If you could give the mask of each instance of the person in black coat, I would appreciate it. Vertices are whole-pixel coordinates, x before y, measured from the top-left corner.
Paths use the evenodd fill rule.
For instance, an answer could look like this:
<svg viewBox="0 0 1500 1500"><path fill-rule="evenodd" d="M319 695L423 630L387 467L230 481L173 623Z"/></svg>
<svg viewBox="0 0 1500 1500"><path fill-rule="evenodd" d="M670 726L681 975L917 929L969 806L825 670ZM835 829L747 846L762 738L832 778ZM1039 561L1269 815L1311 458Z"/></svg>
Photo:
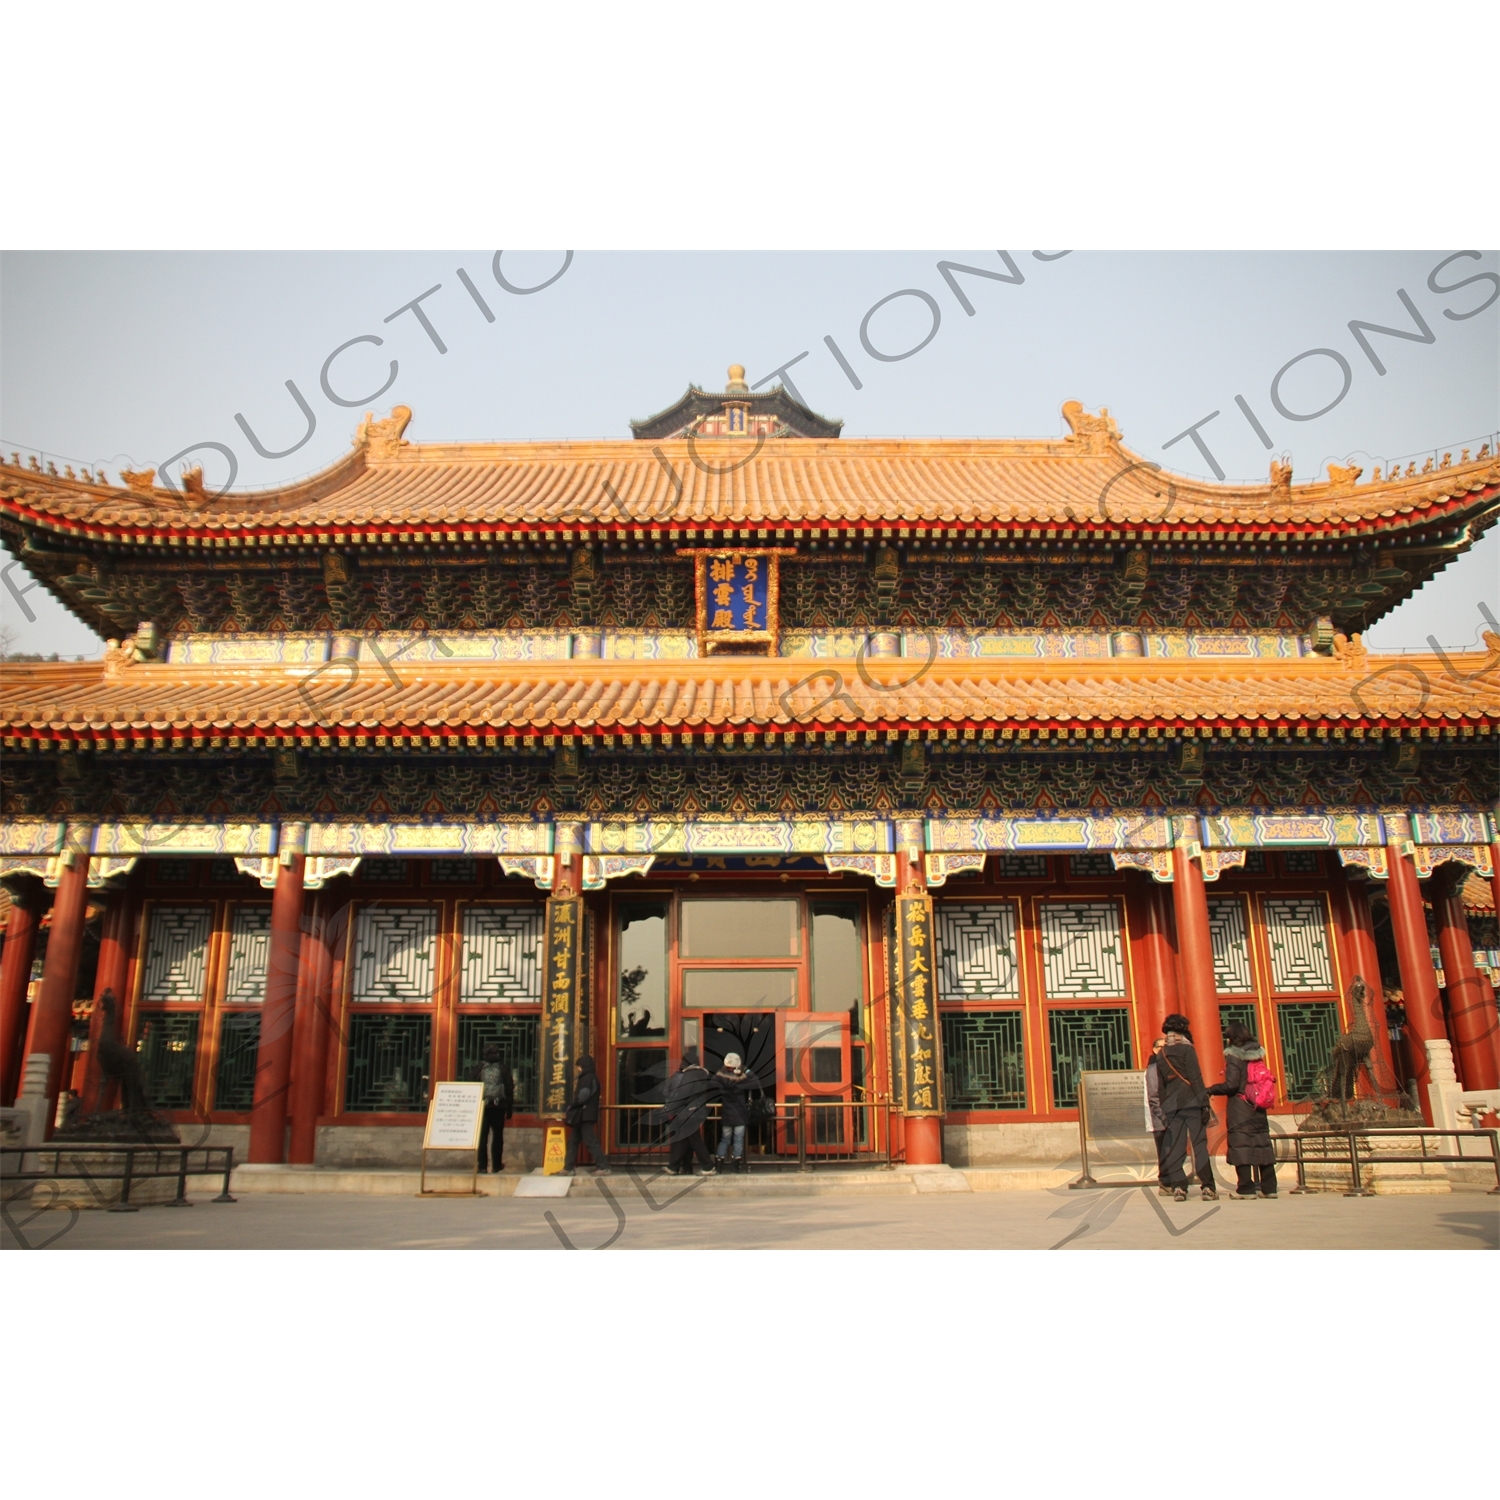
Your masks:
<svg viewBox="0 0 1500 1500"><path fill-rule="evenodd" d="M759 1084L756 1076L745 1069L738 1052L725 1055L723 1068L713 1076L721 1102L721 1132L715 1156L717 1160L733 1160L737 1170L744 1170L746 1132L750 1115L748 1092Z"/></svg>
<svg viewBox="0 0 1500 1500"><path fill-rule="evenodd" d="M691 1154L698 1164L712 1173L715 1169L702 1135L702 1126L706 1118L708 1106L717 1092L712 1078L699 1062L697 1047L684 1048L680 1068L669 1079L664 1091L663 1111L669 1123L670 1150L668 1172L672 1175L682 1175Z"/></svg>
<svg viewBox="0 0 1500 1500"><path fill-rule="evenodd" d="M514 1083L511 1071L504 1062L501 1047L495 1043L488 1043L483 1049L481 1062L470 1068L468 1080L481 1082L483 1086L483 1106L477 1170L481 1175L487 1172L487 1157L492 1163L492 1171L499 1174L503 1168L503 1149L505 1122L513 1114L514 1098Z"/></svg>
<svg viewBox="0 0 1500 1500"><path fill-rule="evenodd" d="M1176 1013L1166 1016L1163 1027L1165 1045L1156 1056L1160 1089L1160 1108L1167 1127L1162 1155L1168 1174L1166 1185L1172 1188L1175 1202L1187 1200L1187 1181L1183 1169L1186 1146L1190 1140L1203 1200L1217 1200L1211 1157L1208 1150L1206 1128L1212 1113L1186 1016Z"/></svg>
<svg viewBox="0 0 1500 1500"><path fill-rule="evenodd" d="M565 1122L569 1128L567 1149L563 1175L574 1175L580 1142L587 1147L594 1164L592 1176L610 1175L595 1128L599 1116L601 1087L592 1056L584 1055L578 1058L579 1075L574 1088L573 1098L565 1114Z"/></svg>
<svg viewBox="0 0 1500 1500"><path fill-rule="evenodd" d="M1264 1059L1265 1054L1253 1034L1239 1022L1232 1022L1224 1029L1229 1045L1225 1047L1226 1071L1225 1081L1208 1088L1209 1095L1228 1095L1228 1163L1235 1167L1238 1179L1237 1198L1256 1197L1256 1179L1258 1175L1260 1196L1270 1198L1277 1196L1274 1149L1270 1134L1267 1112L1243 1096L1249 1064Z"/></svg>

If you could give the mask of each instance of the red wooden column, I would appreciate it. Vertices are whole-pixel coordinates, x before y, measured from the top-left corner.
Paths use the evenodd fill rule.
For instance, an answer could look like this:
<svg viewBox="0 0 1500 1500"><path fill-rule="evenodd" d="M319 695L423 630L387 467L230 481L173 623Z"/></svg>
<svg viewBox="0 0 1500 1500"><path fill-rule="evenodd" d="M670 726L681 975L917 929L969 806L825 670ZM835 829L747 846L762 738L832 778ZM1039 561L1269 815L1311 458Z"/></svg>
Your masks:
<svg viewBox="0 0 1500 1500"><path fill-rule="evenodd" d="M1367 896L1362 887L1344 873L1335 885L1333 904L1339 939L1343 949L1345 973L1362 977L1368 989L1367 1012L1375 1040L1371 1056L1372 1073L1379 1088L1391 1092L1399 1091L1385 1010L1385 1001Z"/></svg>
<svg viewBox="0 0 1500 1500"><path fill-rule="evenodd" d="M899 1008L899 1024L895 1029L902 1038L902 1058L893 1059L893 1067L903 1068L905 1161L909 1165L940 1165L943 1160L943 1102L931 901L925 877L923 824L916 819L897 822L896 984L891 1003Z"/></svg>
<svg viewBox="0 0 1500 1500"><path fill-rule="evenodd" d="M1166 1015L1179 1009L1180 1003L1171 922L1171 900L1167 888L1152 877L1144 876L1135 885L1131 906L1135 909L1134 952L1139 980L1136 990L1136 1007L1140 1033L1138 1055L1144 1062L1149 1056L1151 1045L1161 1033L1161 1023Z"/></svg>
<svg viewBox="0 0 1500 1500"><path fill-rule="evenodd" d="M1387 846L1389 872L1388 887L1392 929L1401 976L1407 1028L1413 1044L1409 1049L1419 1089L1424 1117L1430 1126L1434 1120L1426 1089L1430 1079L1426 1043L1447 1038L1415 863L1399 842Z"/></svg>
<svg viewBox="0 0 1500 1500"><path fill-rule="evenodd" d="M1470 871L1467 866L1451 862L1446 871L1434 876L1434 907L1438 925L1438 940L1447 989L1449 1022L1458 1059L1458 1071L1465 1090L1500 1088L1500 1074L1496 1071L1494 1047L1495 1014L1486 997L1475 964L1461 892Z"/></svg>
<svg viewBox="0 0 1500 1500"><path fill-rule="evenodd" d="M32 1009L25 1055L47 1054L50 1059L47 1088L47 1135L51 1134L55 1103L67 1054L72 1018L72 1007L80 963L87 904L87 886L92 828L71 826L66 831L57 887L40 992Z"/></svg>
<svg viewBox="0 0 1500 1500"><path fill-rule="evenodd" d="M254 1097L251 1116L248 1161L256 1165L283 1162L301 943L305 826L284 824L280 833L279 866L272 906L266 984L257 1057Z"/></svg>
<svg viewBox="0 0 1500 1500"><path fill-rule="evenodd" d="M49 897L40 879L30 875L15 875L5 881L11 899L0 963L0 1103L11 1107L19 1084L26 1022L26 997L41 918Z"/></svg>
<svg viewBox="0 0 1500 1500"><path fill-rule="evenodd" d="M1491 877L1491 889L1497 917L1500 917L1500 838L1491 845L1492 872ZM1500 826L1500 810L1497 810L1494 816L1495 823Z"/></svg>
<svg viewBox="0 0 1500 1500"><path fill-rule="evenodd" d="M107 905L101 932L100 947L90 1019L89 1039L80 1106L85 1113L97 1112L106 1106L100 1095L101 1083L98 1064L98 1045L103 1026L102 998L106 991L112 992L117 1002L116 1019L124 1026L125 991L132 932L137 905L133 891L117 886L102 893Z"/></svg>
<svg viewBox="0 0 1500 1500"><path fill-rule="evenodd" d="M329 983L332 965L328 939L330 900L327 892L319 891L314 897L309 933L301 948L301 966L304 982L299 991L293 1031L293 1056L291 1072L291 1129L287 1160L292 1164L311 1165L316 1161L316 1123L324 1108L328 1040L333 1018L330 1012Z"/></svg>
<svg viewBox="0 0 1500 1500"><path fill-rule="evenodd" d="M1173 892L1176 926L1180 1009L1190 1022L1194 1044L1205 1083L1212 1084L1223 1080L1224 1058L1205 886L1196 841L1178 838L1173 850Z"/></svg>

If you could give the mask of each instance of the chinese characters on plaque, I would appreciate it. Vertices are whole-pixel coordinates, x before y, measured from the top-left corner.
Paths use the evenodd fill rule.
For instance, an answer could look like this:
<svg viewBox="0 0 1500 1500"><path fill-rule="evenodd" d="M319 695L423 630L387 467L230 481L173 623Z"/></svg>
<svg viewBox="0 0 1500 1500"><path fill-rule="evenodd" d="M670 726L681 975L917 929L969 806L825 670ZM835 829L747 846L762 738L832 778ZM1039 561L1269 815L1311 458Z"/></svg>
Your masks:
<svg viewBox="0 0 1500 1500"><path fill-rule="evenodd" d="M570 1090L578 973L581 903L578 897L554 897L547 902L542 1050L543 1086L543 1115L560 1115L565 1110Z"/></svg>
<svg viewBox="0 0 1500 1500"><path fill-rule="evenodd" d="M932 909L930 896L904 896L897 899L898 987L903 1046L905 1111L908 1115L939 1114L943 1110L938 1049L934 976Z"/></svg>
<svg viewBox="0 0 1500 1500"><path fill-rule="evenodd" d="M784 549L759 549L732 552L694 551L696 567L698 632L701 651L706 654L720 644L774 643L778 626L778 563Z"/></svg>

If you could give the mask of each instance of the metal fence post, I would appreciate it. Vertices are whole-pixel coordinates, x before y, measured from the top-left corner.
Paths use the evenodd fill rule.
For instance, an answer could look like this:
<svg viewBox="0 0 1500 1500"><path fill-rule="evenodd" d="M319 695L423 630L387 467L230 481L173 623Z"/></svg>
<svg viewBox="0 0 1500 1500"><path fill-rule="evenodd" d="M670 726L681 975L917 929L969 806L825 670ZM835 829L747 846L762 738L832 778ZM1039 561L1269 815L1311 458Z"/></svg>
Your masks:
<svg viewBox="0 0 1500 1500"><path fill-rule="evenodd" d="M138 1211L136 1206L130 1204L129 1199L134 1163L134 1149L128 1147L125 1154L126 1158L122 1181L120 1201L108 1211L115 1212L131 1212Z"/></svg>

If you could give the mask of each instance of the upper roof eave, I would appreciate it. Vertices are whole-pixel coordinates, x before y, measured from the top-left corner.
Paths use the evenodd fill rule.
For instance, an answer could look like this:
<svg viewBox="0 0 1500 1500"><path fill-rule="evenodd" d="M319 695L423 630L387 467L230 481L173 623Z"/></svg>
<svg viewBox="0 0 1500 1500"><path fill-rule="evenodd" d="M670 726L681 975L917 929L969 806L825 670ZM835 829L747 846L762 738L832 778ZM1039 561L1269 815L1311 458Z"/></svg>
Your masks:
<svg viewBox="0 0 1500 1500"><path fill-rule="evenodd" d="M1068 410L1074 432L1059 439L839 438L663 440L648 447L632 439L511 443L409 443L401 436L411 413L398 407L390 418L362 424L352 451L296 485L214 497L155 486L146 489L89 483L0 463L0 518L129 544L141 535L340 532L356 543L362 533L453 528L502 533L515 528L546 531L623 525L681 528L843 526L905 526L937 529L1044 526L1062 531L1279 531L1372 532L1427 526L1496 510L1500 497L1500 457L1490 455L1427 473L1360 484L1352 468L1309 484L1218 485L1165 471L1124 446L1110 423Z"/></svg>

